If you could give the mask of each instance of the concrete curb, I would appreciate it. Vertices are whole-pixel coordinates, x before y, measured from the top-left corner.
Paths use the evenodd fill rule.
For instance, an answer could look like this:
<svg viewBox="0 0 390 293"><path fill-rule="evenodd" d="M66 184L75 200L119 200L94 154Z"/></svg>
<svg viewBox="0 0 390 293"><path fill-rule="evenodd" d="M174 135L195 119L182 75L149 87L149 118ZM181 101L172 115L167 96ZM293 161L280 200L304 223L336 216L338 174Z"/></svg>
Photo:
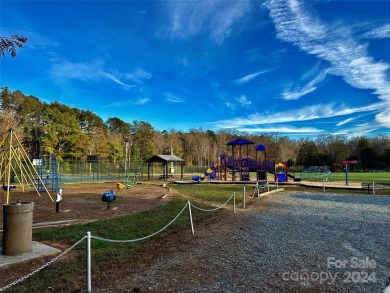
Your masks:
<svg viewBox="0 0 390 293"><path fill-rule="evenodd" d="M0 247L0 268L4 268L12 265L18 263L40 257L44 256L53 255L60 253L61 253L61 250L57 249L41 243L34 241L32 241L32 251L27 253L19 254L21 255L11 256L3 255L2 252L3 249L4 248Z"/></svg>

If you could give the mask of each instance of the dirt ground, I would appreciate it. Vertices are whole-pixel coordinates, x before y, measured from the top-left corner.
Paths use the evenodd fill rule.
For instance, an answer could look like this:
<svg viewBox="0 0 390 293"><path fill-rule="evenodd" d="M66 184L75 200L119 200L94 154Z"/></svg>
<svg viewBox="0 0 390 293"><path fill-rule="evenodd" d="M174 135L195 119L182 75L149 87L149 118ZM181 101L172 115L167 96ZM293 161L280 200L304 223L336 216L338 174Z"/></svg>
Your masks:
<svg viewBox="0 0 390 293"><path fill-rule="evenodd" d="M22 202L34 202L33 221L33 226L60 221L78 222L82 222L115 217L136 213L151 209L167 199L164 195L168 194L168 189L163 187L163 184L158 185L148 184L138 184L124 190L120 190L115 201L111 202L109 210L106 202L102 202L102 197L103 193L112 191L116 194L117 190L115 181L110 183L88 183L73 185L65 185L63 189L62 198L59 207L59 212L56 212L56 207L46 192L41 192L40 196L34 191L22 192L20 188L18 187L10 192L9 203L15 203L18 199ZM56 200L56 191L49 191L53 200ZM1 204L5 204L5 192L3 192L4 196L1 196ZM1 228L3 220L1 216L0 224Z"/></svg>
<svg viewBox="0 0 390 293"><path fill-rule="evenodd" d="M56 201L56 191L49 191L50 195L46 192L41 192L39 196L36 191L30 191L22 192L21 188L18 186L10 192L9 199L9 204L16 203L18 199L22 202L34 202L33 221L33 229L46 226L58 226L123 216L149 210L169 200L169 198L175 195L175 191L164 187L163 183L159 184L149 184L147 183L134 185L126 189L120 190L116 199L110 204L110 208L108 209L107 203L102 201L102 196L104 192L117 192L117 187L116 182L111 182L107 183L89 183L69 185L65 185L63 189L62 198L59 207L59 212L56 212L55 199ZM16 264L6 268L0 269L0 287L4 286L18 278L31 272L31 267L38 267L44 264L54 256L48 256ZM3 190L0 201L2 207L6 201L6 194ZM2 231L3 223L3 217L0 218L0 228ZM61 247L58 243L55 247L62 250L68 246ZM47 243L53 247L53 243Z"/></svg>

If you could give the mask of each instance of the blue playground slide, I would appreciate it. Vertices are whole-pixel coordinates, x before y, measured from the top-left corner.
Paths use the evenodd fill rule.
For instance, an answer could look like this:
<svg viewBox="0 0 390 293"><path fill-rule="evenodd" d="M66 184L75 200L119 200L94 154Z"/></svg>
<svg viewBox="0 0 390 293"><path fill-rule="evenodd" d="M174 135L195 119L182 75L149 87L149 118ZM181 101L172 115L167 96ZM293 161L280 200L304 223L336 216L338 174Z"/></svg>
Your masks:
<svg viewBox="0 0 390 293"><path fill-rule="evenodd" d="M192 179L193 181L200 182L200 181L205 179L206 178L210 178L208 179L213 180L217 178L217 164L213 164L215 165L209 166L211 167L202 173L204 174L193 176Z"/></svg>

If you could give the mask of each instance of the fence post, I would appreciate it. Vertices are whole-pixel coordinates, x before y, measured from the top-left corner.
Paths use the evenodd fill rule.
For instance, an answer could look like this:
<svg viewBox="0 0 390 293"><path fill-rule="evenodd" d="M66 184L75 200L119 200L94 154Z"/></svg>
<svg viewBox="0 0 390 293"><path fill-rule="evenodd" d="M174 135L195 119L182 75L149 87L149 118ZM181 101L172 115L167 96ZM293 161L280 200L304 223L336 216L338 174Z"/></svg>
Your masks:
<svg viewBox="0 0 390 293"><path fill-rule="evenodd" d="M374 187L375 183L374 181L372 185L373 193L375 196L375 185Z"/></svg>
<svg viewBox="0 0 390 293"><path fill-rule="evenodd" d="M246 206L246 189L244 185L243 199L243 207L245 210Z"/></svg>
<svg viewBox="0 0 390 293"><path fill-rule="evenodd" d="M91 293L92 292L91 285L91 232L88 231L86 234L87 238L86 245L86 258L87 276L87 293Z"/></svg>
<svg viewBox="0 0 390 293"><path fill-rule="evenodd" d="M191 227L192 232L193 236L194 234L193 220L192 217L191 204L189 200L188 202L189 212Z"/></svg>

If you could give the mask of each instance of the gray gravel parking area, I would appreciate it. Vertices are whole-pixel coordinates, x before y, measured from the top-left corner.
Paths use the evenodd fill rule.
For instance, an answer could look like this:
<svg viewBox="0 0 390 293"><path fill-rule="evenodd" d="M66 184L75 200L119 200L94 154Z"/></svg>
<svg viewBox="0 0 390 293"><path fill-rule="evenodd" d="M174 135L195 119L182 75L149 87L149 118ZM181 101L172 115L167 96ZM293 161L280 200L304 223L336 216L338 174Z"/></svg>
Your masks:
<svg viewBox="0 0 390 293"><path fill-rule="evenodd" d="M230 207L201 223L195 224L195 236L189 230L183 230L150 244L135 263L123 267L123 274L110 281L96 278L92 282L98 285L93 292L358 292L383 292L390 274L390 196L321 193L287 192L282 191L260 198L248 199L246 210L238 207L235 215Z"/></svg>

